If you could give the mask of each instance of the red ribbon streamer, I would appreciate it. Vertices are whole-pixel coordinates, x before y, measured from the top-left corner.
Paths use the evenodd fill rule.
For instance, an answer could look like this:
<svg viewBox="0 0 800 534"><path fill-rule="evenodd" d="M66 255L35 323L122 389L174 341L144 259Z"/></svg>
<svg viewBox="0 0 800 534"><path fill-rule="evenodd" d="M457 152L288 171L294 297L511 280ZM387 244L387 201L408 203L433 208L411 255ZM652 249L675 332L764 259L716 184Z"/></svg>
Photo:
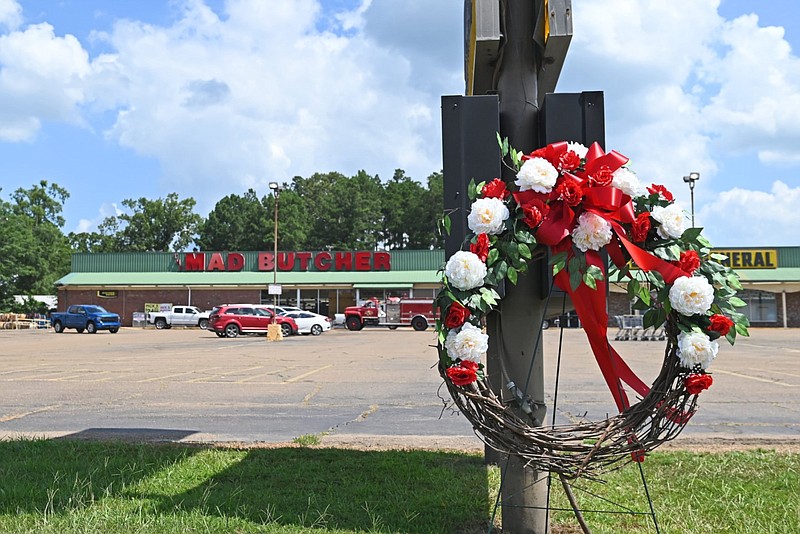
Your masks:
<svg viewBox="0 0 800 534"><path fill-rule="evenodd" d="M633 371L611 345L607 338L608 315L606 305L606 280L596 280L596 290L582 283L573 291L566 268L562 269L555 277L555 284L570 296L588 339L596 360L618 408L621 413L630 406L623 382L644 397L650 389ZM621 223L632 223L636 218L630 197L615 187L586 187L583 205L584 210L600 216L611 224L614 235L606 248L613 262L620 267L626 264L622 248L627 252L634 264L642 270L659 272L667 284L687 274L674 265L653 255L630 242ZM549 246L554 253L565 252L570 256L572 249L572 240L569 236L577 217L573 209L563 202L557 200L550 203L550 212L537 230L536 235L538 242ZM626 157L613 151L605 155L599 145L595 142L587 151L585 170L572 177L586 184L589 176L602 166L608 166L613 173L628 161ZM605 272L604 263L598 252L590 250L586 252L587 265L593 265Z"/></svg>

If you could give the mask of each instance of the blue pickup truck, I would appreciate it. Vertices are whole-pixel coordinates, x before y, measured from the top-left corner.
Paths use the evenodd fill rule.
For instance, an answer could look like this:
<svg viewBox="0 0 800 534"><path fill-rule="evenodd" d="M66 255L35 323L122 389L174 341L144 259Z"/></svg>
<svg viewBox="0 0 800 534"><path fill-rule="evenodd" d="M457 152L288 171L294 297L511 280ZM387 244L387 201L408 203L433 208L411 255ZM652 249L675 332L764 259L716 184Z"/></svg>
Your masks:
<svg viewBox="0 0 800 534"><path fill-rule="evenodd" d="M111 333L117 333L120 327L120 318L118 314L109 312L100 306L94 305L71 305L66 312L56 312L51 314L51 325L56 333L61 333L68 328L74 328L80 333L85 331L91 334L95 333L99 330L107 330Z"/></svg>

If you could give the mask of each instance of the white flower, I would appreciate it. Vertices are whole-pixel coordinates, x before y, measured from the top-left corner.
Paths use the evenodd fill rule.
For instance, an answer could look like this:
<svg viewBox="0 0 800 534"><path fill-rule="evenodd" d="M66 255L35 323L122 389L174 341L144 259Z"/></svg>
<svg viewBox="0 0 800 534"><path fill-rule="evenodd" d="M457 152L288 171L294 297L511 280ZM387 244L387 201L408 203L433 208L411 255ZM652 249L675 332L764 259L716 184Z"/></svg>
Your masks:
<svg viewBox="0 0 800 534"><path fill-rule="evenodd" d="M669 299L673 309L684 315L705 314L710 308L714 299L714 289L705 277L699 276L688 277L684 276L675 280L669 292Z"/></svg>
<svg viewBox="0 0 800 534"><path fill-rule="evenodd" d="M481 286L487 273L487 269L485 265L476 254L466 251L457 251L448 261L445 268L445 274L452 285L461 290L469 290Z"/></svg>
<svg viewBox="0 0 800 534"><path fill-rule="evenodd" d="M626 194L633 198L643 194L644 190L636 174L626 167L619 167L613 174L612 186L618 188Z"/></svg>
<svg viewBox="0 0 800 534"><path fill-rule="evenodd" d="M678 356L683 367L691 369L699 364L702 369L706 370L715 358L718 352L719 346L716 341L711 341L704 333L692 332L690 333L680 333L677 338L678 342Z"/></svg>
<svg viewBox="0 0 800 534"><path fill-rule="evenodd" d="M653 218L661 224L658 228L658 232L659 236L665 239L670 238L680 238L685 229L685 215L683 210L678 204L674 203L666 207L656 206L652 209L651 214Z"/></svg>
<svg viewBox="0 0 800 534"><path fill-rule="evenodd" d="M466 323L459 329L452 329L449 331L444 345L452 360L459 359L472 361L480 364L482 355L488 350L488 335L483 333L480 328L476 327L470 323Z"/></svg>
<svg viewBox="0 0 800 534"><path fill-rule="evenodd" d="M572 235L573 242L578 248L584 252L588 250L599 250L611 241L612 235L612 228L610 223L601 217L591 212L585 212L580 215L577 227L573 230Z"/></svg>
<svg viewBox="0 0 800 534"><path fill-rule="evenodd" d="M504 221L508 219L510 215L508 209L503 201L497 198L481 198L473 202L468 218L468 225L471 230L477 234L484 233L495 235L502 232L504 225Z"/></svg>
<svg viewBox="0 0 800 534"><path fill-rule="evenodd" d="M575 152L581 159L585 159L586 155L588 151L588 148L582 144L577 142L567 142L567 149Z"/></svg>
<svg viewBox="0 0 800 534"><path fill-rule="evenodd" d="M542 193L549 193L555 185L558 176L558 172L554 166L544 158L535 157L525 161L519 171L515 183L523 191L531 190Z"/></svg>

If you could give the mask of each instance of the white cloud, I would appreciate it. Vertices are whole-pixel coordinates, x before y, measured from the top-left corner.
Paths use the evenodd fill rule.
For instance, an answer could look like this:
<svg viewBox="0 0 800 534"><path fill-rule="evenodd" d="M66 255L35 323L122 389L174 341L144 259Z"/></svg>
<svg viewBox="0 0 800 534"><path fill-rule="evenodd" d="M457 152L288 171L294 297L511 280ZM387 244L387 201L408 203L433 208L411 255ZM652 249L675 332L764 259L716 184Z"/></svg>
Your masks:
<svg viewBox="0 0 800 534"><path fill-rule="evenodd" d="M317 29L318 4L310 0L293 0L270 5L254 0L239 0L227 3L226 12L220 19L199 1L186 2L182 18L169 28L121 20L109 34L96 36L107 40L115 52L93 61L95 86L86 89L98 103L117 110L116 122L106 135L140 154L158 158L164 171L164 189L185 191L189 187L202 209L209 209L224 193L244 187L265 187L270 180L288 181L294 176L334 170L353 175L359 168L388 180L396 166L404 168L410 176L422 180L441 167L438 98L417 89L410 61L396 50L381 46L362 32L344 36Z"/></svg>
<svg viewBox="0 0 800 534"><path fill-rule="evenodd" d="M117 217L124 213L118 206L116 203L103 203L98 210L97 216L93 219L80 219L75 230L76 233L96 231L97 227L108 217Z"/></svg>
<svg viewBox="0 0 800 534"><path fill-rule="evenodd" d="M781 181L776 181L771 184L769 192L765 191L736 188L720 193L714 202L707 204L699 211L697 219L698 225L705 228L704 232L715 246L796 246L800 228L800 217L796 214L800 203L800 187L793 188Z"/></svg>
<svg viewBox="0 0 800 534"><path fill-rule="evenodd" d="M12 31L17 29L22 22L22 7L14 0L0 0L0 27L4 27Z"/></svg>
<svg viewBox="0 0 800 534"><path fill-rule="evenodd" d="M55 37L53 26L43 23L30 26L23 31L15 31L0 36L0 134L0 140L11 141L29 141L34 138L43 120L54 120L77 123L81 121L77 108L84 98L83 84L90 71L88 55L74 36Z"/></svg>

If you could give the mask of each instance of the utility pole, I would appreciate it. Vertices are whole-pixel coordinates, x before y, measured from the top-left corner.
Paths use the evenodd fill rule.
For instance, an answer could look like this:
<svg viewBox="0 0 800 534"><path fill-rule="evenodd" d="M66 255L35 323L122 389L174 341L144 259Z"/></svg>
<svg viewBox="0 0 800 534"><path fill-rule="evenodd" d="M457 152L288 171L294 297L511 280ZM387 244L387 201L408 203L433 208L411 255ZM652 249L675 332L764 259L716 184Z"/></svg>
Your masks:
<svg viewBox="0 0 800 534"><path fill-rule="evenodd" d="M506 283L505 292L499 311L488 316L487 325L490 341L488 359L499 363L499 384L503 400L514 403L516 395L508 386L512 382L522 394L522 403L529 402L531 425L542 426L546 415L546 407L544 402L543 355L540 333L544 312L541 280L546 274L546 265L534 262L526 274L520 276L516 285ZM497 91L500 102L500 136L508 138L509 144L526 154L539 147L539 129L538 74L541 66L534 39L537 19L544 7L543 0L507 0L501 3L501 30L504 36L502 59L497 72ZM516 534L544 534L548 533L547 486L548 473L525 466L519 457L511 455L501 463L503 530ZM506 183L513 183L516 174L505 166L502 177ZM519 416L526 418L521 405L517 405Z"/></svg>
<svg viewBox="0 0 800 534"><path fill-rule="evenodd" d="M496 94L499 101L499 132L517 150L527 154L546 143L540 137L540 110L546 93L554 91L572 34L571 0L465 0L465 63L466 99ZM499 310L486 317L489 346L487 354L487 371L493 390L532 425L542 425L545 419L543 354L540 330L550 274L545 260L531 263L527 274L520 275L516 286L507 282ZM502 474L502 501L503 531L515 534L548 534L548 474L525 466L518 456L497 459L487 451L487 458L499 463ZM461 135L462 165L449 164L452 172L448 173L448 157L445 153L445 207L458 208L463 205L466 184L470 178L489 181L496 176L470 176L465 173L483 168L469 161L469 143L486 136L486 124L458 124L448 129ZM503 169L502 177L509 185L516 179L511 169ZM457 248L464 236L456 235L451 237L450 248ZM473 109L479 106L465 100L459 102L462 108ZM448 118L447 109L443 104L443 117ZM465 221L459 221L462 228L466 227ZM471 115L463 113L462 120Z"/></svg>

